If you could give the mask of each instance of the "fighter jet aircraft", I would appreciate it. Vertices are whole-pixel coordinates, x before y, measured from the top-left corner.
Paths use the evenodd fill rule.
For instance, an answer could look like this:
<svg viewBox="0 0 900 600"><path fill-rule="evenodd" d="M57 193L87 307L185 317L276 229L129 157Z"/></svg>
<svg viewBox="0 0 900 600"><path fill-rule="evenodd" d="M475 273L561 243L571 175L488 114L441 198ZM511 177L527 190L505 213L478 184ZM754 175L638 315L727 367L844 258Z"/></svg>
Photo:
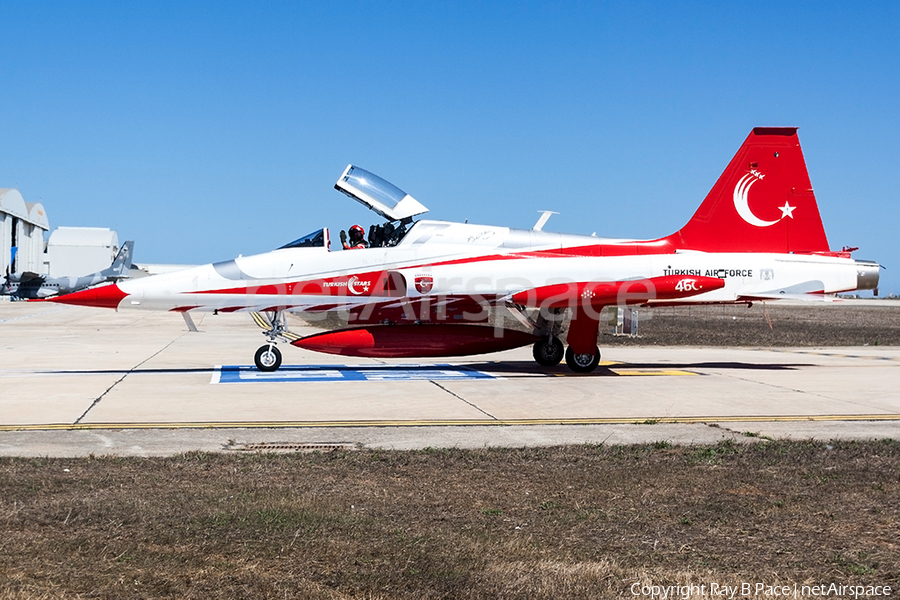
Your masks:
<svg viewBox="0 0 900 600"><path fill-rule="evenodd" d="M51 277L30 272L10 275L7 271L5 281L0 287L0 295L10 295L13 300L32 299L41 299L65 294L84 289L97 284L128 278L133 256L133 241L126 241L109 267L101 271L79 277Z"/></svg>
<svg viewBox="0 0 900 600"><path fill-rule="evenodd" d="M599 362L598 334L601 310L607 306L650 306L713 303L746 303L784 298L822 299L838 292L876 288L879 277L878 263L851 259L852 249L830 250L796 132L796 128L754 128L689 222L674 234L655 240L614 239L543 232L544 217L531 230L415 219L428 209L388 181L353 165L348 166L334 187L387 218L387 223L370 228L367 248L331 252L329 229L321 229L273 251L161 275L104 286L54 298L55 302L112 308L173 311L187 314L193 312L250 312L263 328L268 340L255 354L256 367L267 372L279 368L282 358L276 344L279 339L305 349L342 355L377 357L461 356L532 345L534 358L540 365L555 365L563 360L575 372L591 372ZM308 319L335 312L345 316L339 328L301 337L287 330L285 312L299 313Z"/></svg>

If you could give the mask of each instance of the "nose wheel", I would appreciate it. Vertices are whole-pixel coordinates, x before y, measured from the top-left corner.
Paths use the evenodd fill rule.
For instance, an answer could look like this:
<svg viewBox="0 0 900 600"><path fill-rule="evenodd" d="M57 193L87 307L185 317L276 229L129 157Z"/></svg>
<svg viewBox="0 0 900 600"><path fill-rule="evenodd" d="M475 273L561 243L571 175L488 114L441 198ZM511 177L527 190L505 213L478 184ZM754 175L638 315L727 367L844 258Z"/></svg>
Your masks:
<svg viewBox="0 0 900 600"><path fill-rule="evenodd" d="M577 373L589 373L595 370L599 363L600 357L600 352L599 348L595 346L593 353L575 353L569 345L565 352L565 359L567 364L571 370Z"/></svg>
<svg viewBox="0 0 900 600"><path fill-rule="evenodd" d="M301 337L289 331L287 327L284 311L273 310L262 312L250 312L254 321L262 330L267 339L267 343L259 348L256 352L254 358L255 365L260 371L269 372L275 371L282 365L282 354L276 346L276 340L281 340L290 343L295 341Z"/></svg>
<svg viewBox="0 0 900 600"><path fill-rule="evenodd" d="M255 365L260 371L267 372L271 372L275 371L281 366L282 360L282 356L280 350L273 344L268 344L260 347L256 352L254 358Z"/></svg>

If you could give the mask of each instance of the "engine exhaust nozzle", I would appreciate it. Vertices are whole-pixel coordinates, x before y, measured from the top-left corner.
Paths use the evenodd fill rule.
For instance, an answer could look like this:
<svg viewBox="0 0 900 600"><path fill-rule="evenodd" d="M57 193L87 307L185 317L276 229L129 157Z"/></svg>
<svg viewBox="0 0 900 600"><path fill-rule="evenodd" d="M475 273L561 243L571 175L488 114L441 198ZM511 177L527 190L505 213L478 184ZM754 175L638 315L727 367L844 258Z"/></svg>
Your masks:
<svg viewBox="0 0 900 600"><path fill-rule="evenodd" d="M866 290L877 289L880 275L880 266L877 262L864 260L855 261L857 272L857 290Z"/></svg>

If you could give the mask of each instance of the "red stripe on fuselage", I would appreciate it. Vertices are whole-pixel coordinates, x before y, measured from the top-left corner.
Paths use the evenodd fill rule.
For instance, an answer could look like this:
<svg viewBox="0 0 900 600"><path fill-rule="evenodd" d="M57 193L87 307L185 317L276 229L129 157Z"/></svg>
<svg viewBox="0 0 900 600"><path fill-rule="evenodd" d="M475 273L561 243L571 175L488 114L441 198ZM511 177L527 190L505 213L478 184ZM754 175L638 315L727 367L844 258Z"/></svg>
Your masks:
<svg viewBox="0 0 900 600"><path fill-rule="evenodd" d="M389 270L412 269L420 269L494 261L521 260L544 258L562 258L595 257L664 254L674 253L674 246L665 238L660 240L632 242L621 244L602 244L565 248L561 248L505 254L496 254L403 266L399 265ZM190 292L196 294L288 295L361 296L381 295L381 280L387 275L385 270L354 275L284 283ZM348 293L348 282L355 277L357 281L349 287L356 290L365 287L364 283L371 284L364 291Z"/></svg>

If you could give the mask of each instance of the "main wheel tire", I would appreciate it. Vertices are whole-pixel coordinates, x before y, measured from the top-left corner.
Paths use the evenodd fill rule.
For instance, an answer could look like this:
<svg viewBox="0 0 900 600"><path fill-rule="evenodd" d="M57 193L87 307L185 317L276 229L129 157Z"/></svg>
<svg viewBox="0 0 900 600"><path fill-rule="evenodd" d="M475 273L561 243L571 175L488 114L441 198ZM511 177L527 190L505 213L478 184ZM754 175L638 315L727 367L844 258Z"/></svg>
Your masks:
<svg viewBox="0 0 900 600"><path fill-rule="evenodd" d="M539 365L547 367L558 365L563 359L565 352L562 342L556 336L548 339L542 339L536 342L533 347L533 355L534 359Z"/></svg>
<svg viewBox="0 0 900 600"><path fill-rule="evenodd" d="M255 365L260 371L267 372L272 372L277 370L282 364L282 356L280 351L275 345L263 345L256 352L254 358Z"/></svg>
<svg viewBox="0 0 900 600"><path fill-rule="evenodd" d="M571 370L577 373L589 373L595 370L599 363L600 357L600 350L596 346L593 354L575 354L571 347L567 347L565 353L565 359L568 366Z"/></svg>

